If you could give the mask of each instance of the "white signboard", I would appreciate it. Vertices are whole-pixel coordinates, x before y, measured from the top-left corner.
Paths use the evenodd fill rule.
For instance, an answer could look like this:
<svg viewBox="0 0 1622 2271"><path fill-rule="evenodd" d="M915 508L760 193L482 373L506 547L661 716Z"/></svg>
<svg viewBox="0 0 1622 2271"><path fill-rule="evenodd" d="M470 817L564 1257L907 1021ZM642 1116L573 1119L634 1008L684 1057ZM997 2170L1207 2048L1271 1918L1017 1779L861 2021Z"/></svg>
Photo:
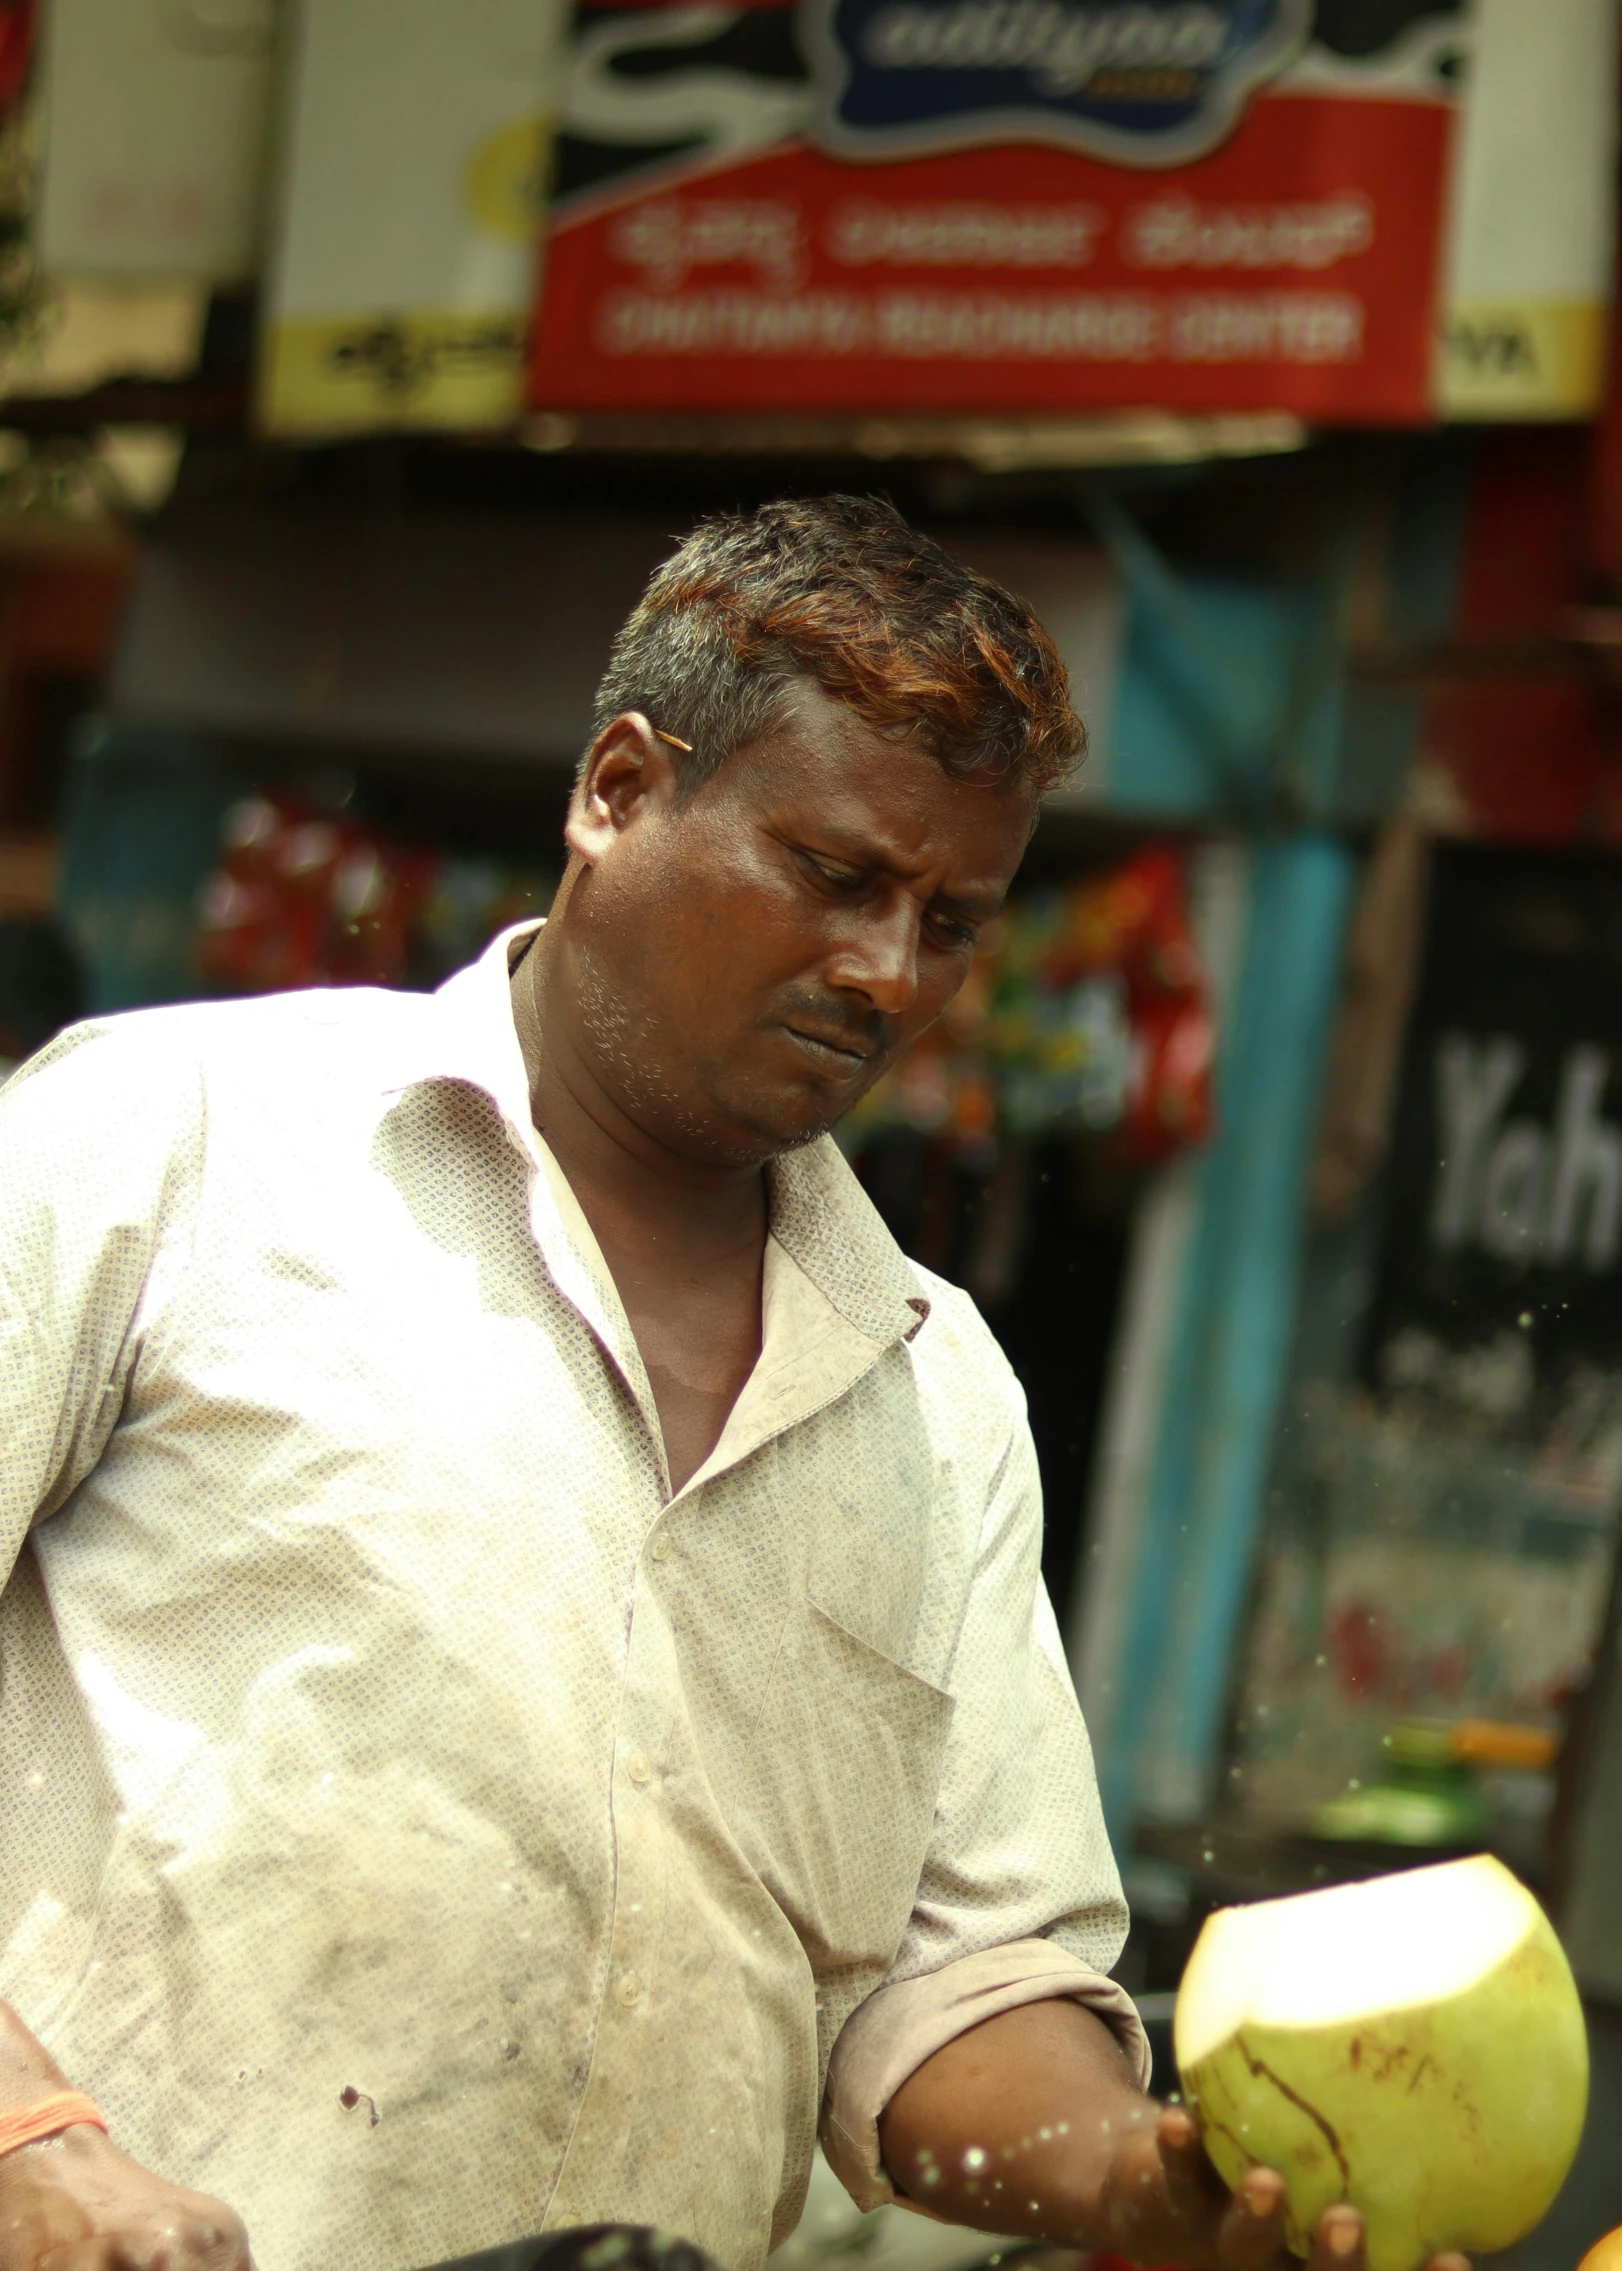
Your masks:
<svg viewBox="0 0 1622 2271"><path fill-rule="evenodd" d="M1455 159L1450 275L1439 389L1442 415L1455 419L1582 418L1593 414L1602 393L1614 253L1618 10L1614 0L1475 0L1478 34Z"/></svg>
<svg viewBox="0 0 1622 2271"><path fill-rule="evenodd" d="M43 116L44 154L39 196L39 249L43 266L52 274L238 282L256 269L261 231L272 68L273 0L51 0L44 14Z"/></svg>

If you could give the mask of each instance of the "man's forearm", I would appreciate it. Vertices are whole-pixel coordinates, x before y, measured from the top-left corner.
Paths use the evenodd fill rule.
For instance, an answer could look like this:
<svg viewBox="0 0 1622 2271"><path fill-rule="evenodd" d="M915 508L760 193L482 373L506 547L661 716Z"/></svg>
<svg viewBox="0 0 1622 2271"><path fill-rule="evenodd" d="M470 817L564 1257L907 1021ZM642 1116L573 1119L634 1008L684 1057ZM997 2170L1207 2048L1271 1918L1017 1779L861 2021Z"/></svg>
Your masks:
<svg viewBox="0 0 1622 2271"><path fill-rule="evenodd" d="M1083 2247L1109 2245L1108 2184L1122 2140L1139 2131L1153 2135L1161 2109L1138 2089L1116 2039L1102 2020L1073 2000L1034 2002L988 2020L942 2047L902 2085L880 2120L880 2142L885 2167L899 2194L931 2212L985 2230L1050 2237Z"/></svg>
<svg viewBox="0 0 1622 2271"><path fill-rule="evenodd" d="M247 2239L240 2221L224 2204L153 2175L120 2150L99 2126L82 2122L0 2154L0 2271L40 2271L40 2265L164 2264L172 2271L252 2271ZM0 2002L0 2115L54 2096L71 2084L14 2010Z"/></svg>
<svg viewBox="0 0 1622 2271"><path fill-rule="evenodd" d="M1188 2266L1199 2271L1301 2271L1288 2249L1285 2185L1277 2170L1253 2167L1230 2195L1207 2160L1186 2107L1161 2107L1138 2090L1105 2023L1076 2002L1052 2000L1003 2013L944 2046L907 2080L880 2119L880 2145L886 2170L903 2197L956 2223L1125 2255L1131 2262ZM1359 2209L1345 2202L1328 2207L1311 2235L1308 2271L1366 2271L1366 2233ZM1463 2255L1434 2257L1426 2271L1470 2271Z"/></svg>

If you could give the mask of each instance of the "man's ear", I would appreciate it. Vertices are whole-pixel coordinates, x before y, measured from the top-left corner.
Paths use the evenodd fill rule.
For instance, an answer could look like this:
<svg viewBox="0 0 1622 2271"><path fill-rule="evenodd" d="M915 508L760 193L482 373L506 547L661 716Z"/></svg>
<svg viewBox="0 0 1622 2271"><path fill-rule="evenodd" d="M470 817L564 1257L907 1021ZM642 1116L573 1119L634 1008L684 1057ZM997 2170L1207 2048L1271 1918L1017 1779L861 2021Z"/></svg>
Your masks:
<svg viewBox="0 0 1622 2271"><path fill-rule="evenodd" d="M678 782L671 749L641 712L631 712L614 719L596 738L572 795L564 835L570 850L588 865L594 865L636 819L674 806Z"/></svg>

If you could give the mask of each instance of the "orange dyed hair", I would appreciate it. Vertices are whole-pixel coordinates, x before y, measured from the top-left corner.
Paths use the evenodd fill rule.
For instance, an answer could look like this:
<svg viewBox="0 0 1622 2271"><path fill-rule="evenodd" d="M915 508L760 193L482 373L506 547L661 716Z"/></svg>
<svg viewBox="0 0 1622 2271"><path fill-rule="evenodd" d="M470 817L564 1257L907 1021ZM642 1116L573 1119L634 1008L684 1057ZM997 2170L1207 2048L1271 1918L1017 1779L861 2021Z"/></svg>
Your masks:
<svg viewBox="0 0 1622 2271"><path fill-rule="evenodd" d="M617 638L594 707L594 733L632 709L692 747L680 760L686 790L779 722L792 684L809 678L885 736L915 736L956 777L1019 783L1039 795L1072 773L1085 742L1060 654L1029 605L913 529L883 499L838 496L773 502L750 515L722 515L702 522L657 571Z"/></svg>

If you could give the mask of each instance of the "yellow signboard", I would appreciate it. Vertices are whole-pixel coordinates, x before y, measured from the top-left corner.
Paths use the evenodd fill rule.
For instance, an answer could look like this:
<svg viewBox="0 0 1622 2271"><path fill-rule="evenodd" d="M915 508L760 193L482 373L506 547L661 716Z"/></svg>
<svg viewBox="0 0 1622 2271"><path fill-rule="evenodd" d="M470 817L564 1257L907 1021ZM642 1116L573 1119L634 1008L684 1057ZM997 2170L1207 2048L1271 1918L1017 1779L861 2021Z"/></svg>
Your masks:
<svg viewBox="0 0 1622 2271"><path fill-rule="evenodd" d="M272 435L309 436L391 428L496 428L518 415L561 54L562 0L478 0L450 9L440 0L297 0L290 11L281 163L261 354L258 418Z"/></svg>

